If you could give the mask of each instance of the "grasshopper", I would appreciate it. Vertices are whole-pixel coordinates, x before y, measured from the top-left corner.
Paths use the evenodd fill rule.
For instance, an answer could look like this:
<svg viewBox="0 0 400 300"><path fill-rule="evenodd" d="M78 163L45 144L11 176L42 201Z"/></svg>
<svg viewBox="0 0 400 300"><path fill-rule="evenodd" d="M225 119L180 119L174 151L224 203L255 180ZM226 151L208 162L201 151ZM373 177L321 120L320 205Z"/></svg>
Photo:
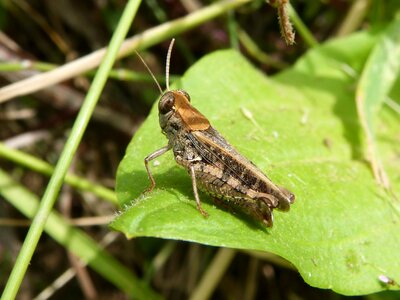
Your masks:
<svg viewBox="0 0 400 300"><path fill-rule="evenodd" d="M156 82L162 95L158 103L159 117L159 122L162 132L168 138L168 144L147 156L144 160L145 165L151 184L147 191L154 190L155 182L148 163L172 149L176 162L188 171L191 179L194 196L199 211L204 217L208 217L208 213L202 208L198 190L199 189L211 195L216 201L243 213L263 223L268 227L273 227L273 209L288 211L295 198L294 194L275 184L258 168L249 160L244 157L227 142L218 131L213 128L207 118L191 105L189 94L183 90L169 90L169 70L170 58L174 40L172 40L168 50L166 68L166 79L167 91L163 93L160 85ZM151 74L150 69L146 66Z"/></svg>

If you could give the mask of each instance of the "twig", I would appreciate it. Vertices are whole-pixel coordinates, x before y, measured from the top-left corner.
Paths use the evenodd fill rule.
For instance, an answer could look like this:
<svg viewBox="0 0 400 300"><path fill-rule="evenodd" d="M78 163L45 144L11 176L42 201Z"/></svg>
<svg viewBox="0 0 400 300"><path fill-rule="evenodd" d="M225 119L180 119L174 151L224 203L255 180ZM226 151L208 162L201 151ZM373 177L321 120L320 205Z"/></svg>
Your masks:
<svg viewBox="0 0 400 300"><path fill-rule="evenodd" d="M168 39L197 26L229 10L250 2L250 0L224 0L215 3L179 19L162 24L125 40L118 53L117 57L121 58L131 54L134 50L145 49L162 41ZM0 89L0 103L11 99L15 97L25 95L77 76L90 70L98 66L103 59L107 48L103 48L62 66L54 70L31 77L9 85Z"/></svg>

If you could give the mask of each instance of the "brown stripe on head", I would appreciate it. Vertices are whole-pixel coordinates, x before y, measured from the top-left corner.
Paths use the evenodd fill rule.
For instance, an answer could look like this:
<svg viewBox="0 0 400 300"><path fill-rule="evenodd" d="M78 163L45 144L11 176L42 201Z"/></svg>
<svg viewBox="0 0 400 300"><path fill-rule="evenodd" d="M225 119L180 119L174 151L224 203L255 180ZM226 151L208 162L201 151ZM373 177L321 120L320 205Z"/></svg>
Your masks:
<svg viewBox="0 0 400 300"><path fill-rule="evenodd" d="M186 126L192 131L201 130L207 130L210 126L208 119L195 108L190 104L189 100L182 92L178 91L172 91L174 94L175 102L174 106L176 111L179 115Z"/></svg>

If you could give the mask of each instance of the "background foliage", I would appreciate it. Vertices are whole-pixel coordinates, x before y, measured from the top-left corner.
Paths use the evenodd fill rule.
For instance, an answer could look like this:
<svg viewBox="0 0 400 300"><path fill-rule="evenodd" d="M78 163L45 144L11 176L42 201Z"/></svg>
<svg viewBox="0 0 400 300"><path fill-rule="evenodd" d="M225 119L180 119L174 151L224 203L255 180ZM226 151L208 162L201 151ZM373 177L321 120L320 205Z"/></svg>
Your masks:
<svg viewBox="0 0 400 300"><path fill-rule="evenodd" d="M331 291L313 288L304 283L349 295L365 294L388 289L398 289L399 240L396 234L399 225L399 97L398 70L399 36L396 15L400 7L397 1L366 1L292 2L299 18L291 13L297 32L296 44L288 48L280 36L275 10L261 1L236 4L236 9L227 13L228 7L193 1L156 2L148 0L141 4L128 36L146 31L141 47L134 38L130 50L137 48L162 82L166 48L172 35L178 39L172 60L172 73L184 75L174 84L189 91L195 105L234 146L253 161L275 181L293 191L298 198L289 213L275 213L275 227L269 230L215 207L206 195L200 195L211 217L206 220L196 211L187 174L174 163L170 152L161 158L154 168L158 189L144 197L140 194L148 184L142 158L167 142L160 132L155 108L143 122L159 93L138 59L133 54L117 62L73 160L71 169L56 205L59 215L53 210L45 230L52 239L45 235L41 239L27 273L18 294L19 298L76 297L98 298L125 295L145 299L161 297L178 299L231 298L251 299L260 298L283 299L297 297L306 299L343 297ZM47 175L51 174L92 79L93 73L84 73L99 64L83 60L78 71L57 67L106 45L119 21L126 2L32 1L15 0L3 2L0 11L1 41L0 62L1 86L55 68L66 78L78 77L17 98L7 98L4 89L0 90L1 105L0 182L1 205L0 214L0 286L5 285L29 225L23 217L33 218L39 199L47 185ZM106 226L120 208L112 191L114 174L133 132L134 137L118 170L117 194L123 213L111 225L130 237L147 236L129 241ZM379 185L370 166L375 158L391 183L386 189ZM203 244L244 249L239 251L171 240L154 239L150 237L195 241ZM159 29L155 26L186 15L188 20ZM396 298L398 294L394 292L364 296L371 299ZM70 255L65 259L66 248L92 267L87 268ZM54 289L44 289L57 279L63 283ZM300 273L301 278L290 263L271 253L289 260ZM365 128L371 130L371 139L366 135ZM364 95L376 95L371 102Z"/></svg>

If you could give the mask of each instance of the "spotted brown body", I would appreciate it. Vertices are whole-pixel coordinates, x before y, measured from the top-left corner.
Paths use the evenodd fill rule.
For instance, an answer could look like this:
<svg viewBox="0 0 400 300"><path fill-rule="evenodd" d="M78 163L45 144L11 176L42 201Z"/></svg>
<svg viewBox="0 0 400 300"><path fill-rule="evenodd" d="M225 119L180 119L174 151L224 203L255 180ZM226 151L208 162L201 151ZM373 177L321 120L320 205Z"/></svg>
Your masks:
<svg viewBox="0 0 400 300"><path fill-rule="evenodd" d="M273 209L288 211L295 198L293 194L284 188L277 186L259 169L250 161L244 157L227 142L211 125L207 118L191 105L188 93L182 90L168 91L161 96L158 106L159 112L159 120L162 131L168 139L168 145L156 151L145 158L145 164L151 183L149 190L154 188L155 182L148 165L148 162L172 149L176 162L188 170L192 180L193 189L198 209L204 216L209 216L202 208L197 189L199 188L225 204L248 215L270 227L273 223Z"/></svg>

